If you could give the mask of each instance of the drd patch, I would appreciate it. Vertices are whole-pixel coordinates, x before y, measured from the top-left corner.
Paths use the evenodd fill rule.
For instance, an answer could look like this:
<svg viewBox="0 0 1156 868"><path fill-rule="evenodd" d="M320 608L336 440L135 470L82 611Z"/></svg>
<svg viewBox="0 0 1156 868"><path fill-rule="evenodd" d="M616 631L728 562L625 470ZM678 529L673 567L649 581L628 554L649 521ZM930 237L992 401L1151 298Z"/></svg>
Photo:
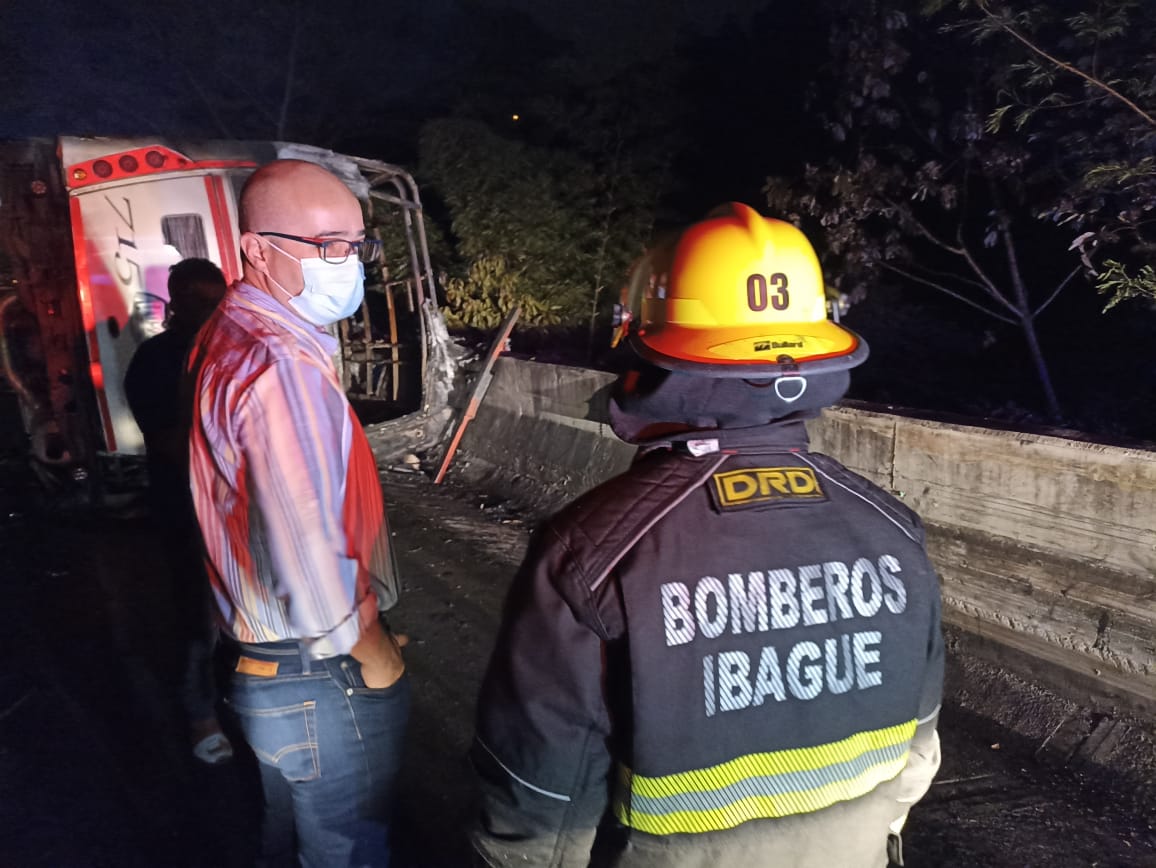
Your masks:
<svg viewBox="0 0 1156 868"><path fill-rule="evenodd" d="M741 509L801 502L824 501L828 499L821 486L814 470L810 467L789 466L785 467L750 468L713 474L712 498L719 511L732 511Z"/></svg>

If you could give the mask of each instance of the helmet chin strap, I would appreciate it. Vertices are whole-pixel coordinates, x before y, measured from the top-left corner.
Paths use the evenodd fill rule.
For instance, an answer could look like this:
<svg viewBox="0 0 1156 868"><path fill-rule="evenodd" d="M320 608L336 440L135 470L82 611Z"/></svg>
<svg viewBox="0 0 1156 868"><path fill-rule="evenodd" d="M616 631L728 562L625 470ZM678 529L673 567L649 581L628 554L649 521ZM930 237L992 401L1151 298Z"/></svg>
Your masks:
<svg viewBox="0 0 1156 868"><path fill-rule="evenodd" d="M807 387L807 378L797 375L788 375L775 379L774 384L774 390L777 397L786 403L791 404L798 400L805 394ZM784 384L790 386L797 387L797 391L793 394L785 393L783 389Z"/></svg>

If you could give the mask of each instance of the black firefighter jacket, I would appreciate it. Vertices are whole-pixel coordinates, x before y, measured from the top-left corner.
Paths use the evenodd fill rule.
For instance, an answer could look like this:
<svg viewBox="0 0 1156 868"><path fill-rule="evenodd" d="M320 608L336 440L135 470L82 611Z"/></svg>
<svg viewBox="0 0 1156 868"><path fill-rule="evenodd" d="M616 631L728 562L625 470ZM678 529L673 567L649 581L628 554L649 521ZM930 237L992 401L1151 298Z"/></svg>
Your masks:
<svg viewBox="0 0 1156 868"><path fill-rule="evenodd" d="M801 421L699 435L646 452L626 473L594 489L551 520L538 535L510 591L503 626L481 692L473 757L484 800L473 846L493 866L778 866L858 868L882 867L909 809L926 791L940 761L935 727L944 677L939 588L918 518L890 495L825 456L808 452Z"/></svg>

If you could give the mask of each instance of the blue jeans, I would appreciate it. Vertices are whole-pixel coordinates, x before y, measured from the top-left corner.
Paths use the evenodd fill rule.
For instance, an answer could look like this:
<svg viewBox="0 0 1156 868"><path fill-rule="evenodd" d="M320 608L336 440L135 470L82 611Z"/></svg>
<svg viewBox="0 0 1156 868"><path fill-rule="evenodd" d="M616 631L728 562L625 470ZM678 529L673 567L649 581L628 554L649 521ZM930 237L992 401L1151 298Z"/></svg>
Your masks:
<svg viewBox="0 0 1156 868"><path fill-rule="evenodd" d="M390 863L388 826L396 777L401 763L404 732L410 710L410 683L406 675L387 689L366 688L358 661L349 655L311 661L297 641L236 646L241 657L226 692L226 704L238 715L245 737L259 761L265 800L262 835L262 863L269 866L293 865L294 834L298 863L306 868L386 868Z"/></svg>

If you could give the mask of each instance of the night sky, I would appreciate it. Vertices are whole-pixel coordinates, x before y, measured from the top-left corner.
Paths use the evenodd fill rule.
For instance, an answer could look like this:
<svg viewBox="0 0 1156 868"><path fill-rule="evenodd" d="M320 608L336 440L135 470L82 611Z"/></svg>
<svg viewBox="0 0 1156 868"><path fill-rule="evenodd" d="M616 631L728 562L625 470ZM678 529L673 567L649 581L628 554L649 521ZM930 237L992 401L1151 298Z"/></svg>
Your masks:
<svg viewBox="0 0 1156 868"><path fill-rule="evenodd" d="M289 60L295 58L297 84L291 98L290 123L308 129L310 114L332 118L334 105L435 115L469 92L479 58L504 59L506 68L489 77L515 94L563 58L571 81L591 80L672 55L692 39L748 25L754 11L771 4L742 0L707 2L580 0L537 2L533 0L407 0L374 5L338 0L318 4L292 0L260 0L242 5L220 0L189 4L163 0L99 3L82 0L6 3L0 13L0 46L5 56L0 134L6 137L68 133L166 133L176 129L215 133L210 103L222 114L235 102L255 117L248 133L279 116ZM346 127L388 125L388 116L362 116Z"/></svg>
<svg viewBox="0 0 1156 868"><path fill-rule="evenodd" d="M822 159L823 132L802 98L826 60L828 25L808 5L770 0L409 0L377 4L283 0L95 3L84 0L21 0L0 7L0 138L69 135L295 140L417 168L419 131L428 120L450 116L476 117L504 134L533 140L533 107L542 97L662 79L675 90L680 137L665 206L673 221L695 219L720 202L738 199L765 210L764 183L769 175L800 173L804 161ZM859 380L872 398L938 408L952 406L951 390L982 411L1033 404L1035 387L1024 369L1017 343L950 300L916 290L881 290L850 313L876 349L875 361ZM1096 427L1107 403L1146 404L1132 393L1107 398L1134 376L1132 348L1152 335L1154 318L1131 307L1101 317L1103 300L1086 287L1066 294L1048 313L1046 343L1085 412L1081 424ZM1075 342L1098 347L1096 379L1083 384L1089 366L1063 348ZM1141 421L1116 427L1149 438L1156 418L1141 408Z"/></svg>
<svg viewBox="0 0 1156 868"><path fill-rule="evenodd" d="M802 90L825 42L825 24L792 4L767 0L628 0L409 0L373 5L348 1L258 0L241 5L225 0L94 3L87 0L27 0L0 6L0 138L67 135L294 140L413 166L420 125L432 118L465 113L499 125L516 113L532 123L527 106L537 98L594 87L609 80L670 79L684 110L679 172L686 213L697 214L723 199L739 198L756 204L766 175L797 158Z"/></svg>

